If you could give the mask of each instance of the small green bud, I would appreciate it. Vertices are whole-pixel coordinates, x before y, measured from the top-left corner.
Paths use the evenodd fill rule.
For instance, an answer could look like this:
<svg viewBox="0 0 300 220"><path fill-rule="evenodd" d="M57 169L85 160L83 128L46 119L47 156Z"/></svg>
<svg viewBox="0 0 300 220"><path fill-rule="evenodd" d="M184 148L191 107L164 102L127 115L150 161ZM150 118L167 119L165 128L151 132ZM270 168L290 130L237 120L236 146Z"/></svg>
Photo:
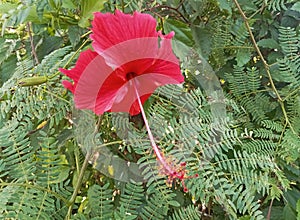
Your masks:
<svg viewBox="0 0 300 220"><path fill-rule="evenodd" d="M48 80L46 76L37 76L35 77L30 77L21 79L18 81L18 85L24 87L28 86L39 85L44 83Z"/></svg>

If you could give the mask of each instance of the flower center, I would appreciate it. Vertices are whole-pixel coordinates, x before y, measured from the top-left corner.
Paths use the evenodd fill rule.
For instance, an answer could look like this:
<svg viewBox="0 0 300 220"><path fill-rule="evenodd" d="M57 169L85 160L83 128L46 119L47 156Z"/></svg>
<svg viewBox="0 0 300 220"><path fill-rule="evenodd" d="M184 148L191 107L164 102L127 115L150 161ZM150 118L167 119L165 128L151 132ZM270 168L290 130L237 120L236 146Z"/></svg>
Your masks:
<svg viewBox="0 0 300 220"><path fill-rule="evenodd" d="M129 72L126 74L126 78L128 81L137 76L138 75L134 72Z"/></svg>

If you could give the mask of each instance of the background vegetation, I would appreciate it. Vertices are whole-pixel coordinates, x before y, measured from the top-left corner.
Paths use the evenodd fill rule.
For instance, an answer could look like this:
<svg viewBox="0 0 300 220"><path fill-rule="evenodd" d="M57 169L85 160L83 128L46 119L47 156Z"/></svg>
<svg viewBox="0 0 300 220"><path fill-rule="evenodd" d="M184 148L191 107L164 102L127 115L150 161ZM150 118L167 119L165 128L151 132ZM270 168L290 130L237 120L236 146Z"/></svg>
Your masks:
<svg viewBox="0 0 300 220"><path fill-rule="evenodd" d="M0 7L1 20L0 61L0 219L7 219L242 219L300 219L300 173L299 169L300 137L300 27L300 2L296 0L169 0L147 1L55 0L2 1ZM57 71L59 67L71 68L83 47L90 47L89 30L93 11L113 12L115 8L131 14L135 10L153 15L158 20L158 28L165 32L176 31L174 49L182 64L182 71L186 78L183 87L169 86L158 89L148 102L145 108L158 143L166 155L171 155L177 161L186 161L190 176L198 172L199 177L185 180L189 192L184 193L180 184L167 185L165 176L159 175L147 135L139 117L107 113L100 117L94 117L85 112L74 114L72 95L63 88L61 82L64 77ZM118 156L143 168L144 181L130 181L124 182L117 180L117 167L99 165L102 159L94 156L104 152L95 150L95 146L101 149L110 149L108 155ZM78 118L93 119L83 131L76 129ZM188 56L182 51L193 51ZM23 79L29 77L39 77L32 79ZM217 82L214 73L219 77Z"/></svg>

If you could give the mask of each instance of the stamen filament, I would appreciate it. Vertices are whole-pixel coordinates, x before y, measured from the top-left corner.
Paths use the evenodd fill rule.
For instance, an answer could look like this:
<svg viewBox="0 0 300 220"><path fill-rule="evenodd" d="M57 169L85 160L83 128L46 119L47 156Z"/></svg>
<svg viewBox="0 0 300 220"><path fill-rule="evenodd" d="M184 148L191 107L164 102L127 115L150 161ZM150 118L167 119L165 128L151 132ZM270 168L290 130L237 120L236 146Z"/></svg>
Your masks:
<svg viewBox="0 0 300 220"><path fill-rule="evenodd" d="M133 85L138 102L141 112L146 128L148 136L150 140L151 145L153 149L158 160L163 167L167 172L169 175L173 175L175 171L168 165L160 151L159 147L156 144L152 133L150 129L149 124L144 111L140 97L137 89L135 80L134 78L131 80Z"/></svg>

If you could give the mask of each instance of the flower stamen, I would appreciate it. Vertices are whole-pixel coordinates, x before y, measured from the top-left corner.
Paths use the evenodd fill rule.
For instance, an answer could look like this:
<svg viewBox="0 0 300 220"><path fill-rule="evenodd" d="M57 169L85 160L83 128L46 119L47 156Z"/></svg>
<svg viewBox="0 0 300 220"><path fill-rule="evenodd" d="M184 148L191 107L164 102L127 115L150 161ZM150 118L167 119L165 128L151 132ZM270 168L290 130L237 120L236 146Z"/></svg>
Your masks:
<svg viewBox="0 0 300 220"><path fill-rule="evenodd" d="M146 128L150 142L158 161L160 166L160 172L163 174L167 175L168 177L167 183L171 184L176 179L180 180L183 187L184 192L185 192L189 191L185 185L184 180L189 178L198 177L198 174L197 174L193 176L187 176L186 163L187 162L183 162L178 165L174 165L169 159L169 161L165 159L159 148L156 144L152 133L149 126L142 104L138 91L136 87L135 79L132 80L132 85L134 89L141 112ZM127 74L129 77L133 77L133 72L132 74L131 72Z"/></svg>

